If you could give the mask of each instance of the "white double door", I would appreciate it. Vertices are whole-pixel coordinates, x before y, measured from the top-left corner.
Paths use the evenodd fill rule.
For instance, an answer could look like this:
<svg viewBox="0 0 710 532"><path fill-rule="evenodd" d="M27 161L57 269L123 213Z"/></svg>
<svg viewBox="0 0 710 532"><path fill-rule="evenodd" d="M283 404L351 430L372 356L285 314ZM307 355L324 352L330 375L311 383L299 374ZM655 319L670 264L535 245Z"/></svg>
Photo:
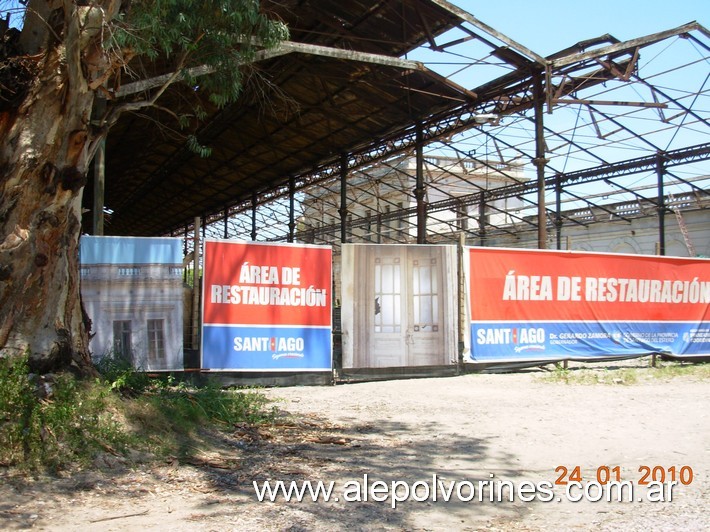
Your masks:
<svg viewBox="0 0 710 532"><path fill-rule="evenodd" d="M361 322L367 325L367 367L384 367L438 365L448 363L444 346L444 326L442 322L445 291L443 259L439 248L432 246L382 246L371 250L365 283L365 300L370 309L358 309L367 315Z"/></svg>

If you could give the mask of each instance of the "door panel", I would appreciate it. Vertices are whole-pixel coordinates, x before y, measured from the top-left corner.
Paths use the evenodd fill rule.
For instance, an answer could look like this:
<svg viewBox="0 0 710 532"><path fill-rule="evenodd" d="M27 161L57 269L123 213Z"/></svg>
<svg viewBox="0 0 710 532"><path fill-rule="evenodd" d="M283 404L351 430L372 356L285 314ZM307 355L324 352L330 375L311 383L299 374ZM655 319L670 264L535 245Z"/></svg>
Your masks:
<svg viewBox="0 0 710 532"><path fill-rule="evenodd" d="M441 302L440 289L443 285L441 260L436 248L409 248L407 258L408 262L410 290L411 297L408 302L408 333L407 337L408 365L434 365L444 363L444 346L443 329L440 320L441 314L439 310Z"/></svg>
<svg viewBox="0 0 710 532"><path fill-rule="evenodd" d="M369 366L376 367L401 366L405 364L406 356L406 346L403 332L406 328L405 319L402 310L402 305L404 298L404 287L402 281L402 260L398 253L381 254L383 256L373 256L371 264L375 267L368 268L371 278L368 283L372 288L369 292L372 298L371 317L369 328Z"/></svg>
<svg viewBox="0 0 710 532"><path fill-rule="evenodd" d="M444 339L440 308L442 303L440 287L444 286L442 275L441 260L437 248L404 246L380 246L369 250L367 289L369 309L360 309L370 313L370 318L364 321L368 326L368 367L435 365L445 363L444 348Z"/></svg>

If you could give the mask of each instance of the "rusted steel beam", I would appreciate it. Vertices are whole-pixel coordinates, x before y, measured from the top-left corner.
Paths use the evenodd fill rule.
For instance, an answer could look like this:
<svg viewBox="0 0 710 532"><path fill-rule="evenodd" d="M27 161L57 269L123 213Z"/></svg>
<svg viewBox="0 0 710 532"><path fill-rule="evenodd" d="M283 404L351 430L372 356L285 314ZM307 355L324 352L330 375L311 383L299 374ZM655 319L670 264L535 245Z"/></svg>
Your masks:
<svg viewBox="0 0 710 532"><path fill-rule="evenodd" d="M311 44L286 41L275 48L257 52L254 62L262 61L294 52L346 60L350 60L411 70L423 71L427 70L423 63L385 55L361 52ZM119 98L161 86L173 78L175 73L171 72L163 75L157 76L123 85L115 92L114 97ZM202 65L188 70L190 77L197 77L215 72L214 68L207 65Z"/></svg>
<svg viewBox="0 0 710 532"><path fill-rule="evenodd" d="M552 98L552 104L572 104L595 105L625 106L651 108L660 108L664 109L668 108L668 104L657 102L652 103L648 102L639 102L617 101L596 100L592 100L569 98Z"/></svg>
<svg viewBox="0 0 710 532"><path fill-rule="evenodd" d="M546 65L546 59L528 48L504 35L488 25L479 20L472 14L452 4L445 0L429 0L433 3L452 14L469 23L491 36L504 43L512 49L528 58L539 65Z"/></svg>
<svg viewBox="0 0 710 532"><path fill-rule="evenodd" d="M567 56L558 58L551 61L552 68L554 69L589 59L593 59L620 52L628 51L637 47L650 45L676 35L681 35L696 30L708 35L708 30L696 22L692 22L679 27L643 37L621 42L582 53L571 54Z"/></svg>

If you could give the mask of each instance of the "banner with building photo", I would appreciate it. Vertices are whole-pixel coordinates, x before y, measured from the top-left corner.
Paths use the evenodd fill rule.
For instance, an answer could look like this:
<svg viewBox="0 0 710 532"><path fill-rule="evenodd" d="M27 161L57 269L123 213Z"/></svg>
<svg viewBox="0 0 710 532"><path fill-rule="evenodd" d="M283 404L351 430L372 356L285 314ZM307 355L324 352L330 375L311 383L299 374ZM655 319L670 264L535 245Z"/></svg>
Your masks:
<svg viewBox="0 0 710 532"><path fill-rule="evenodd" d="M330 247L310 245L258 243L207 239L204 244L202 357L202 369L249 371L330 371L332 366L332 306L331 302L332 272L332 251Z"/></svg>
<svg viewBox="0 0 710 532"><path fill-rule="evenodd" d="M108 356L120 357L130 361L138 370L183 370L183 316L182 239L176 238L82 236L80 243L80 262L81 292L85 308L92 322L90 349L95 360Z"/></svg>
<svg viewBox="0 0 710 532"><path fill-rule="evenodd" d="M638 356L657 353L683 357L710 356L710 260L653 256L491 248L468 248L468 282L472 356L474 362L506 362L541 360L585 359Z"/></svg>

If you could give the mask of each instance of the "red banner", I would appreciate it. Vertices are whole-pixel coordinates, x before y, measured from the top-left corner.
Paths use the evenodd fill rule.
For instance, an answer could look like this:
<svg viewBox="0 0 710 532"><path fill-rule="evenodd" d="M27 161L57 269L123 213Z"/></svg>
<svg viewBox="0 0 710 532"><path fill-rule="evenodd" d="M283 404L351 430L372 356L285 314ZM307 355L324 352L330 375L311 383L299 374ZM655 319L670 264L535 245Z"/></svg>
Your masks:
<svg viewBox="0 0 710 532"><path fill-rule="evenodd" d="M707 356L710 352L710 262L706 259L492 248L470 248L468 289L471 318L472 358L477 361L561 360L661 353L676 356Z"/></svg>
<svg viewBox="0 0 710 532"><path fill-rule="evenodd" d="M207 369L257 371L330 371L332 366L331 295L331 248L320 246L207 240L204 245L202 367Z"/></svg>
<svg viewBox="0 0 710 532"><path fill-rule="evenodd" d="M245 243L222 241L206 241L204 272L204 315L203 320L205 324L261 324L330 326L331 321L330 310L331 248Z"/></svg>
<svg viewBox="0 0 710 532"><path fill-rule="evenodd" d="M706 293L710 276L710 260L650 256L491 248L470 248L470 293L472 297L471 320L625 320L630 319L652 321L708 321L709 305L699 303Z"/></svg>

